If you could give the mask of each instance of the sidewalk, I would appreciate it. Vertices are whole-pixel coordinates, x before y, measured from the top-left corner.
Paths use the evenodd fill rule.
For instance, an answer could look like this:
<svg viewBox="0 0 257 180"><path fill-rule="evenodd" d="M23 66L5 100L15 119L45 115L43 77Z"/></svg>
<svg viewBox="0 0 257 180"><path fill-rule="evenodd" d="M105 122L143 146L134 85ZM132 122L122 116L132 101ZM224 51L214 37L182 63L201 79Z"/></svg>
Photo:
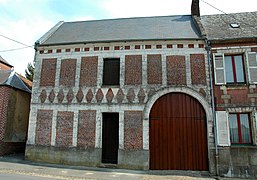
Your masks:
<svg viewBox="0 0 257 180"><path fill-rule="evenodd" d="M183 172L179 171L143 171L133 170L117 169L103 168L81 167L75 166L59 165L40 163L36 163L24 160L23 155L12 155L8 156L0 157L0 174L9 174L28 175L32 176L53 178L64 179L76 179L80 180L85 179L93 180L91 179L110 180L116 179L135 180L139 179L142 180L155 180L155 179L159 180L163 179L186 180L211 180L215 179L207 176L209 175L203 175L198 172L184 171Z"/></svg>

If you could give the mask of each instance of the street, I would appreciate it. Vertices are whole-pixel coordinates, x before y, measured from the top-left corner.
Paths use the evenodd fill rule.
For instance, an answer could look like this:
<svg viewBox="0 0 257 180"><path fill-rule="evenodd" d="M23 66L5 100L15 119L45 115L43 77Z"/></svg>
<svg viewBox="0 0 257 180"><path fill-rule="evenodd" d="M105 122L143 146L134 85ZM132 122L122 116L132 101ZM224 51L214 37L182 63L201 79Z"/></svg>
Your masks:
<svg viewBox="0 0 257 180"><path fill-rule="evenodd" d="M95 179L104 180L111 180L115 179L130 180L160 180L164 179L179 180L214 180L214 178L209 177L207 173L204 175L199 172L195 172L187 171L186 172L180 171L147 171L131 170L121 169L103 168L81 167L62 165L57 165L41 163L36 163L24 160L23 155L12 155L8 156L0 157L0 179L7 180L12 180L16 179L23 180L54 180L61 179L84 180L88 179L91 180Z"/></svg>

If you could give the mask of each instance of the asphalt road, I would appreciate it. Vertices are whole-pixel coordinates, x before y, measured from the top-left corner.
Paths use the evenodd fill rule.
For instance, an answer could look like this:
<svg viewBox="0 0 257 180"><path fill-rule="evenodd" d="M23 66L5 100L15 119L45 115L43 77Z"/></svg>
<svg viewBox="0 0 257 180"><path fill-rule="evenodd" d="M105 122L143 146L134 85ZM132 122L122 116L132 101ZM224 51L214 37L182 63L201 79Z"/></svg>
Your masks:
<svg viewBox="0 0 257 180"><path fill-rule="evenodd" d="M58 180L61 178L56 178L44 177L34 176L28 175L12 174L7 174L3 173L3 175L1 172L0 177L0 179L3 180Z"/></svg>
<svg viewBox="0 0 257 180"><path fill-rule="evenodd" d="M199 172L172 171L143 171L135 170L117 169L107 168L85 167L79 167L63 165L57 165L42 163L37 163L24 160L24 156L12 155L14 156L10 156L0 157L0 180L55 180L59 179L80 180L93 180L97 179L102 180L115 180L113 179L122 180L168 180L213 180L216 179L207 175L203 175Z"/></svg>

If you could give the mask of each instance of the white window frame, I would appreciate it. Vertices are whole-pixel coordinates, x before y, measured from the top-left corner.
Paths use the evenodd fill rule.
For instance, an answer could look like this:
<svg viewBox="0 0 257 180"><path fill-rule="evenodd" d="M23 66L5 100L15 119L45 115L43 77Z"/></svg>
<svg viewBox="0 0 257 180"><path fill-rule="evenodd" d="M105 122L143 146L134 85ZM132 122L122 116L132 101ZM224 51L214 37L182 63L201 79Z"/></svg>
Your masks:
<svg viewBox="0 0 257 180"><path fill-rule="evenodd" d="M214 71L215 80L215 84L220 85L226 84L226 74L225 69L226 71L225 66L225 58L224 53L213 53L213 57ZM217 75L216 70L223 70L223 72L224 82L217 82ZM221 67L216 67L216 56L222 56L223 61L223 65L222 69Z"/></svg>
<svg viewBox="0 0 257 180"><path fill-rule="evenodd" d="M257 84L257 82L253 82L251 78L250 69L257 69L257 66L252 66L250 67L249 59L248 55L251 54L255 54L256 58L255 61L256 59L256 65L257 63L257 53L255 52L247 52L246 55L247 62L248 80L250 84Z"/></svg>

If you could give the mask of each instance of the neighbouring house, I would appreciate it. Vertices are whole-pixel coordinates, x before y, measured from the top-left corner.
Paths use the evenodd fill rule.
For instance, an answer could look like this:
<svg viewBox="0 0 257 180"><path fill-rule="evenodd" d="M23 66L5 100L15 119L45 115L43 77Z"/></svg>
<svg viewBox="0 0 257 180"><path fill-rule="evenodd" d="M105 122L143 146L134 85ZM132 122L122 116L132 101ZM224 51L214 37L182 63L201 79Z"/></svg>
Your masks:
<svg viewBox="0 0 257 180"><path fill-rule="evenodd" d="M217 127L217 137L218 153L217 164L220 175L234 177L257 177L257 125L256 121L257 115L257 55L257 12L249 12L245 13L225 14L201 16L201 22L204 30L203 34L206 34L210 48L210 55L213 65L213 69L215 106Z"/></svg>
<svg viewBox="0 0 257 180"><path fill-rule="evenodd" d="M7 62L1 60L0 67L7 66L11 68L0 69L0 155L23 152L24 154L26 145L29 117L30 103L32 82L25 80L25 78L15 72Z"/></svg>
<svg viewBox="0 0 257 180"><path fill-rule="evenodd" d="M13 68L13 66L8 63L5 59L0 56L0 70L9 70Z"/></svg>
<svg viewBox="0 0 257 180"><path fill-rule="evenodd" d="M111 164L121 168L140 169L148 169L191 170L215 172L215 161L214 156L215 150L209 74L208 68L207 53L205 49L205 40L201 36L199 29L196 25L193 15L199 15L199 1L192 1L192 15L187 15L115 19L72 22L60 22L36 42L35 67L27 145L26 150L26 158L33 161L90 166L104 166Z"/></svg>

